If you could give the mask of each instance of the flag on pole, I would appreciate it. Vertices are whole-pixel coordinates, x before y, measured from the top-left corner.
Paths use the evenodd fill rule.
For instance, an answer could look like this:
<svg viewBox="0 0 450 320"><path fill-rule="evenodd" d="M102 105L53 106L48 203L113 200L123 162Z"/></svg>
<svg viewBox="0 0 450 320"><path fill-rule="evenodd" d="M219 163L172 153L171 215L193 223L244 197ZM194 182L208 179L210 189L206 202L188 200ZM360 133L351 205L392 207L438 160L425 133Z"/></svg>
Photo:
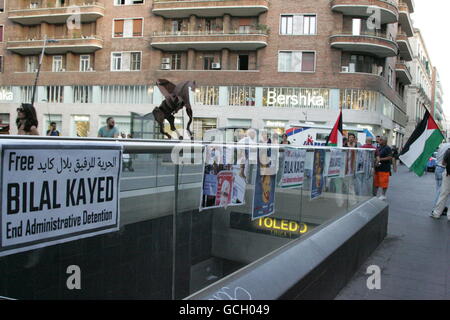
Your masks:
<svg viewBox="0 0 450 320"><path fill-rule="evenodd" d="M427 163L429 159L443 141L444 137L435 121L427 109L423 119L416 128L407 142L402 151L399 158L408 168L419 176L423 175L425 171Z"/></svg>
<svg viewBox="0 0 450 320"><path fill-rule="evenodd" d="M338 118L330 134L327 139L326 144L326 146L330 146L341 147L343 146L343 139L342 118L342 109L339 114Z"/></svg>

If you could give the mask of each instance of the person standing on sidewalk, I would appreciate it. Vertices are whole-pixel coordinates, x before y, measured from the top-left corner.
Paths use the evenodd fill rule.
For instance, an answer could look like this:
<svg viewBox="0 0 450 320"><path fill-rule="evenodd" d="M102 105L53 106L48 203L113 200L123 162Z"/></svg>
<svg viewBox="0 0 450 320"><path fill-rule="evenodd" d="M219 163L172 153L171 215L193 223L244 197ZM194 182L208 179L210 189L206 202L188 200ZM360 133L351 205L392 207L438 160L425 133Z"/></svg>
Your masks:
<svg viewBox="0 0 450 320"><path fill-rule="evenodd" d="M447 150L450 149L450 143L443 143L439 148L437 153L436 162L435 174L436 188L436 194L434 204L435 208L438 202L442 184L443 179L443 175L446 169L444 164L443 163L444 157ZM448 208L446 205L443 211L443 215L447 215Z"/></svg>
<svg viewBox="0 0 450 320"><path fill-rule="evenodd" d="M119 136L119 131L117 127L115 127L115 121L113 117L108 117L106 121L106 126L100 128L98 132L98 137L109 138L118 138Z"/></svg>
<svg viewBox="0 0 450 320"><path fill-rule="evenodd" d="M389 185L389 181L391 173L392 155L392 150L387 144L387 137L384 136L379 138L380 147L378 148L376 157L375 174L374 178L375 180L375 195L377 197L378 189L382 188L382 194L378 199L385 201L386 199L386 193L388 189Z"/></svg>
<svg viewBox="0 0 450 320"><path fill-rule="evenodd" d="M16 122L18 130L18 135L39 135L38 128L37 130L38 124L38 119L37 121L36 111L33 105L26 103L22 103L21 106L17 110L18 115L17 116Z"/></svg>
<svg viewBox="0 0 450 320"><path fill-rule="evenodd" d="M450 193L450 149L446 149L442 163L442 165L446 167L442 175L442 181L441 188L438 200L436 205L431 215L430 216L435 219L439 219L443 213L448 197ZM450 217L448 219L450 222Z"/></svg>
<svg viewBox="0 0 450 320"><path fill-rule="evenodd" d="M366 139L366 143L362 146L361 147L361 148L372 149L376 150L377 148L373 143L373 138L369 136Z"/></svg>
<svg viewBox="0 0 450 320"><path fill-rule="evenodd" d="M399 152L398 148L394 145L395 146L392 146L393 160L392 158L393 169L396 174L397 171L397 162L399 158Z"/></svg>

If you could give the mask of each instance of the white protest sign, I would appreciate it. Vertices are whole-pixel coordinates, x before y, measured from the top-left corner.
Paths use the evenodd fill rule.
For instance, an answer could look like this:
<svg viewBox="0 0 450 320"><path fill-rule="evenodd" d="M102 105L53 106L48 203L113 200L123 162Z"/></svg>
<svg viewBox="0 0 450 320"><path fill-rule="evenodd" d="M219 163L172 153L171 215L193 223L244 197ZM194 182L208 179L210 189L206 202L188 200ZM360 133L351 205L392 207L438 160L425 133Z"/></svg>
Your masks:
<svg viewBox="0 0 450 320"><path fill-rule="evenodd" d="M288 188L297 187L302 185L304 180L304 174L306 154L306 150L289 148L285 148L284 152L283 167L283 171L280 183L281 188Z"/></svg>
<svg viewBox="0 0 450 320"><path fill-rule="evenodd" d="M119 230L119 185L122 156L121 146L79 145L65 145L63 149L60 145L40 145L34 144L6 144L2 145L1 218L1 235L0 256L17 252L29 250L28 246L34 248L78 239L98 234Z"/></svg>

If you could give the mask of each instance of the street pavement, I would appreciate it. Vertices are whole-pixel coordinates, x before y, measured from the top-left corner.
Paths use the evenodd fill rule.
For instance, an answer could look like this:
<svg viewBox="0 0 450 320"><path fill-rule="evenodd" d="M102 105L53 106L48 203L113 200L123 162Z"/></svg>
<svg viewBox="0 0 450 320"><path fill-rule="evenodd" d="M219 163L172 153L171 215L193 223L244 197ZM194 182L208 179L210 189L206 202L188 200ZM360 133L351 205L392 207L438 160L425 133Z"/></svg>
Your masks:
<svg viewBox="0 0 450 320"><path fill-rule="evenodd" d="M420 178L413 173L409 172L405 166L400 166L398 172L391 177L391 185L387 195L389 206L389 212L388 235L379 247L357 272L352 279L335 299L342 300L383 300L450 299L450 223L444 215L439 221L428 217L433 205L435 194L435 186L434 173L428 173ZM381 268L381 289L369 290L367 286L368 277L372 274L366 274L367 267L375 264Z"/></svg>

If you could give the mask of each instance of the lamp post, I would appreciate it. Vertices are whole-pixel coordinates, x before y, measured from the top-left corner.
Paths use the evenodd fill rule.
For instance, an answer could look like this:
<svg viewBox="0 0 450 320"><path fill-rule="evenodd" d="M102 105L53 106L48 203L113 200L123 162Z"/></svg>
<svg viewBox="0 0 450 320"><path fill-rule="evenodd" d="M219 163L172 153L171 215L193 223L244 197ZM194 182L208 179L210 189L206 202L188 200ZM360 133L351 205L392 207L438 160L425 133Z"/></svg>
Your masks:
<svg viewBox="0 0 450 320"><path fill-rule="evenodd" d="M34 84L32 97L31 101L31 105L34 106L34 103L37 85L41 67L43 59L45 52L45 50L47 43L56 43L59 41L52 39L47 39L47 35L45 35L44 38L44 43L40 57L38 68Z"/></svg>

